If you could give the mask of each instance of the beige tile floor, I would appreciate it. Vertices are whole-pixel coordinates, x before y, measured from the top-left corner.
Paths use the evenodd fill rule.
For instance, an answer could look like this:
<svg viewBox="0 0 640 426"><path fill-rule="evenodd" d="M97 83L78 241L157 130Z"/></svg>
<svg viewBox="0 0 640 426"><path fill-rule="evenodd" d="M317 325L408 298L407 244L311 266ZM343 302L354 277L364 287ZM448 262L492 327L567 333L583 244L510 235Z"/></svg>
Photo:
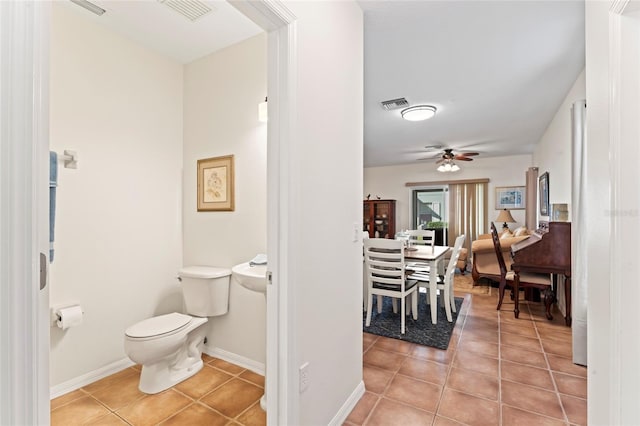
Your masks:
<svg viewBox="0 0 640 426"><path fill-rule="evenodd" d="M140 370L137 366L129 368L51 401L51 425L57 425L156 425L245 425L249 426L266 424L266 416L258 402L264 391L264 378L248 370L222 360L203 355L205 365L198 374L168 390L154 395L146 395L138 390Z"/></svg>
<svg viewBox="0 0 640 426"><path fill-rule="evenodd" d="M459 317L449 347L446 351L363 333L363 370L366 392L344 425L505 425L586 425L586 368L571 363L571 331L556 311L554 321L546 321L541 304L522 303L520 319L513 318L513 303L505 302L501 311L495 311L497 298L494 291L492 296L467 294ZM132 367L53 400L51 404L52 425L156 425L264 425L267 417L258 405L264 384L264 378L238 366L204 355L205 365L197 375L160 394L146 395L138 391L139 367Z"/></svg>
<svg viewBox="0 0 640 426"><path fill-rule="evenodd" d="M493 295L457 294L465 298L449 347L446 351L363 333L363 371L366 393L349 416L344 425L505 425L587 425L587 368L574 365L571 360L571 329L565 326L560 313L554 309L554 321L545 320L543 304L521 302L520 319L513 317L513 303L506 296L501 311L496 311L497 297L494 290Z"/></svg>

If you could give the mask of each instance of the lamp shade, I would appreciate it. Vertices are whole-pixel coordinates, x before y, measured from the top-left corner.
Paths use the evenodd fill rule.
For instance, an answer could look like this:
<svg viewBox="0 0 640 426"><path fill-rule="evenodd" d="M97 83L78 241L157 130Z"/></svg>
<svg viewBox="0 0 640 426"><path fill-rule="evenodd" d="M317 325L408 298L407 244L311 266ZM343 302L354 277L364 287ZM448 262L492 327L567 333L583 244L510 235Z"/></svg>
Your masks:
<svg viewBox="0 0 640 426"><path fill-rule="evenodd" d="M504 209L502 210L501 210L498 216L495 221L498 222L503 222L503 227L507 227L507 223L513 223L517 221L512 217L512 216L509 210L508 209Z"/></svg>

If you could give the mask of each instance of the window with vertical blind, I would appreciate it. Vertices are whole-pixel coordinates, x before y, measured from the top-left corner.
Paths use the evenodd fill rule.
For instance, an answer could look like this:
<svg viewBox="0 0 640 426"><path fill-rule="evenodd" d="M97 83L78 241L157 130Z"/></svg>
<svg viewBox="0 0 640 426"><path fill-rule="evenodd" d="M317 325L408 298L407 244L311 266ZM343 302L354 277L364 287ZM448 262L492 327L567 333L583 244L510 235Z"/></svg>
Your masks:
<svg viewBox="0 0 640 426"><path fill-rule="evenodd" d="M434 188L448 188L448 205L446 216L448 224L447 231L448 236L446 242L448 246L453 246L457 236L464 233L466 237L464 246L470 250L471 244L479 235L489 232L487 227L490 222L488 215L488 187L489 179L470 179L468 180L440 181L422 182L407 182L404 186L411 187ZM414 204L414 223L418 222L415 215L416 208ZM414 189L414 200L419 191Z"/></svg>

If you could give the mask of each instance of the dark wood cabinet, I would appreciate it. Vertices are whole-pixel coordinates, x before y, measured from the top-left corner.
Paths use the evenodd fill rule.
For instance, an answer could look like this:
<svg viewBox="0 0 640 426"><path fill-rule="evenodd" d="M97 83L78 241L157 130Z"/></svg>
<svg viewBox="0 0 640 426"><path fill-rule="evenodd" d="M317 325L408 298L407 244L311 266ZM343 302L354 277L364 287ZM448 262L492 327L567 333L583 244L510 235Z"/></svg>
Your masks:
<svg viewBox="0 0 640 426"><path fill-rule="evenodd" d="M396 221L395 214L395 200L364 200L363 211L363 231L368 231L370 238L395 238L395 225Z"/></svg>

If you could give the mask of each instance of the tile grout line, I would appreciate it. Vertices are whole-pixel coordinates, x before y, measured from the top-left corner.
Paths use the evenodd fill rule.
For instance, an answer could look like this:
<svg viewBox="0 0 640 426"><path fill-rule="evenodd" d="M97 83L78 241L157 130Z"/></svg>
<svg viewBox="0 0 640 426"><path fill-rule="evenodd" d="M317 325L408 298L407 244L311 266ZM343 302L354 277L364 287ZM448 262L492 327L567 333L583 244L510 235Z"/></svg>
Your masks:
<svg viewBox="0 0 640 426"><path fill-rule="evenodd" d="M460 332L458 338L456 342L455 349L453 349L451 359L447 367L447 371L434 412L433 425L436 423L442 401L443 401L445 389L447 387L447 383L451 374L451 371L459 348L459 344L462 338L467 320L469 311L473 304L473 294L469 298L469 305L466 309L462 323ZM458 317L459 318L462 311L462 306L461 308Z"/></svg>
<svg viewBox="0 0 640 426"><path fill-rule="evenodd" d="M375 402L369 411L369 412L365 418L362 423L362 426L365 426L369 420L373 413L377 407L382 397L382 396L386 390L386 386L385 388L382 393L383 394L377 394L376 398L377 398ZM379 339L381 337L377 335L374 339L363 353L362 355L364 360L364 355L371 350L371 349ZM366 391L366 385L365 387L365 393ZM364 376L363 378L363 383L364 381ZM364 367L364 363L363 361L363 365ZM393 380L393 375L392 378Z"/></svg>
<svg viewBox="0 0 640 426"><path fill-rule="evenodd" d="M538 337L538 338L547 367L547 372L551 377L552 383L554 387L555 393L562 411L564 417L565 423L570 424L570 422L563 403L560 394L556 381L555 376L553 375L550 363L548 359L547 352L542 342L542 338L538 329L536 322L533 322L534 328ZM530 312L529 304L527 302L527 308Z"/></svg>

